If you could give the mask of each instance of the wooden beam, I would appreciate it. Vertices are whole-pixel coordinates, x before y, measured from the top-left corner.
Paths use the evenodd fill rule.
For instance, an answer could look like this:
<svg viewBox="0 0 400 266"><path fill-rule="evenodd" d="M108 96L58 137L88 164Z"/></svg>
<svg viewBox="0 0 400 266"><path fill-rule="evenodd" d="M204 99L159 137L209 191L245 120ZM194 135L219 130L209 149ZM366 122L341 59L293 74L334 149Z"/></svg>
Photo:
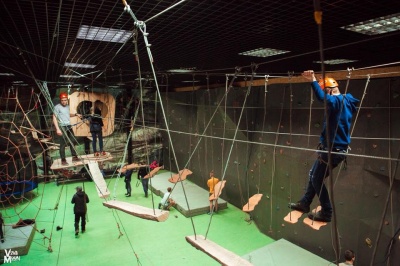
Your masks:
<svg viewBox="0 0 400 266"><path fill-rule="evenodd" d="M145 219L155 221L162 222L168 219L169 215L169 211L167 211L156 209L152 209L138 205L133 204L125 202L114 200L106 202L103 202L103 205L109 208L117 209L134 216Z"/></svg>
<svg viewBox="0 0 400 266"><path fill-rule="evenodd" d="M366 79L369 74L371 78L375 78L400 77L400 66L396 66L394 67L373 68L369 69L354 69L351 74L351 79ZM307 83L308 81L304 79L300 74L299 76L295 76L290 79L288 77L272 78L268 78L268 85L277 84L302 83ZM198 86L180 87L173 90L176 92L183 92L199 90L204 89L213 89L218 88L225 87L225 84L214 84L208 86L204 85ZM324 75L335 78L337 80L346 80L348 75L348 70L343 70L345 71L328 72ZM265 79L254 79L252 86L254 87L265 86ZM249 86L249 80L245 81L238 81L233 84L234 87L245 87ZM318 72L317 75L318 78Z"/></svg>
<svg viewBox="0 0 400 266"><path fill-rule="evenodd" d="M223 265L234 266L247 266L252 265L250 262L244 259L232 252L226 249L207 239L201 235L195 236L186 236L186 241L196 248L202 251Z"/></svg>

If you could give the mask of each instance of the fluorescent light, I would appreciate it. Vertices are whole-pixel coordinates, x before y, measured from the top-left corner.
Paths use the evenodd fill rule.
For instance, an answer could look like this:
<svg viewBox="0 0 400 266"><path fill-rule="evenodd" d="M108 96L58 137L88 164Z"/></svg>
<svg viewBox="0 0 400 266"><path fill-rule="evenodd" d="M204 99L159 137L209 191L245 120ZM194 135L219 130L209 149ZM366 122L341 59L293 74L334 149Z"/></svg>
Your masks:
<svg viewBox="0 0 400 266"><path fill-rule="evenodd" d="M75 63L65 62L64 66L66 67L79 68L93 68L97 66L95 65L85 64Z"/></svg>
<svg viewBox="0 0 400 266"><path fill-rule="evenodd" d="M16 76L12 73L0 73L0 76Z"/></svg>
<svg viewBox="0 0 400 266"><path fill-rule="evenodd" d="M76 75L60 75L60 78L79 78L82 76Z"/></svg>
<svg viewBox="0 0 400 266"><path fill-rule="evenodd" d="M290 51L281 50L269 48L259 48L247 51L238 54L241 55L251 56L260 57L267 57L290 52Z"/></svg>
<svg viewBox="0 0 400 266"><path fill-rule="evenodd" d="M382 34L394 31L400 30L400 13L390 15L381 17L361 22L356 23L341 27L343 29L363 34L369 35L373 35Z"/></svg>
<svg viewBox="0 0 400 266"><path fill-rule="evenodd" d="M346 63L355 62L359 60L342 59L332 59L330 60L325 60L324 63L325 64L333 65L338 64L342 64ZM321 63L321 61L313 61L313 63Z"/></svg>
<svg viewBox="0 0 400 266"><path fill-rule="evenodd" d="M109 28L97 27L93 26L81 25L80 27L76 38L79 39L83 39L101 41L121 43L125 43L128 39L132 37L133 33L129 31Z"/></svg>
<svg viewBox="0 0 400 266"><path fill-rule="evenodd" d="M11 83L15 84L24 83L24 81L14 81Z"/></svg>
<svg viewBox="0 0 400 266"><path fill-rule="evenodd" d="M201 81L198 80L188 80L184 81L180 81L183 83L197 83Z"/></svg>
<svg viewBox="0 0 400 266"><path fill-rule="evenodd" d="M195 71L196 69L196 67L182 67L178 69L173 69L167 70L167 72L174 73L191 73Z"/></svg>

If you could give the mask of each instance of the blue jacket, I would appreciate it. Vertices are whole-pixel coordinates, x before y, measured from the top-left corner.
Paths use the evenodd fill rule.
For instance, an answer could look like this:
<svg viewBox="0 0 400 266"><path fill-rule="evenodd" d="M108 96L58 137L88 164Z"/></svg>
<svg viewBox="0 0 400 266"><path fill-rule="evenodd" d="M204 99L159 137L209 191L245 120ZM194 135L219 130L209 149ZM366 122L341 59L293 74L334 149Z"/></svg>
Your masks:
<svg viewBox="0 0 400 266"><path fill-rule="evenodd" d="M350 142L350 131L352 120L353 114L357 109L356 105L359 101L350 94L330 95L326 93L326 101L328 109L329 124L330 130L329 138L332 144L332 149L346 150ZM321 102L324 102L324 98L325 92L322 90L317 81L311 82L311 84L317 99ZM322 133L321 131L320 142L324 147L328 147L326 135L326 119L325 117Z"/></svg>

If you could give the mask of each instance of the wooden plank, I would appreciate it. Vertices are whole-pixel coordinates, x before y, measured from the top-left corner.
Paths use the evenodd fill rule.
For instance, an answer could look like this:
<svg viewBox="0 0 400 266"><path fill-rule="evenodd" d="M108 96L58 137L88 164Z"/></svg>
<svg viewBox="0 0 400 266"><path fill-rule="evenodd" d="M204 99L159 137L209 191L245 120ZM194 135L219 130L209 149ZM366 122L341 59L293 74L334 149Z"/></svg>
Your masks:
<svg viewBox="0 0 400 266"><path fill-rule="evenodd" d="M351 75L351 79L367 79L367 75L371 75L371 78L399 77L400 67L398 66L393 67L388 67L365 69L357 69L353 70ZM310 83L299 74L298 76L293 76L290 80L288 77L270 78L268 80L268 85L277 84L302 83ZM197 90L214 89L225 87L225 84L213 84L211 85L191 86L174 88L173 90L177 92L193 91ZM342 71L326 72L326 76L330 76L337 80L347 80L348 73L347 69ZM252 87L260 87L264 90L265 83L265 79L257 79L259 78L253 80ZM248 87L250 81L238 81L233 84L234 87ZM321 73L316 73L317 80Z"/></svg>
<svg viewBox="0 0 400 266"><path fill-rule="evenodd" d="M296 210L290 211L288 215L284 217L284 221L288 222L289 223L293 223L291 224L297 223L299 219L303 214L304 213Z"/></svg>
<svg viewBox="0 0 400 266"><path fill-rule="evenodd" d="M303 220L303 223L311 227L312 229L317 230L318 230L323 226L327 225L327 222L315 221L307 217ZM311 211L313 212L311 213L315 213L321 210L321 206L319 206Z"/></svg>
<svg viewBox="0 0 400 266"><path fill-rule="evenodd" d="M146 179L149 178L154 177L154 174L155 176L157 172L161 169L163 169L163 166L159 166L161 167L157 167L150 171L151 172L142 178Z"/></svg>
<svg viewBox="0 0 400 266"><path fill-rule="evenodd" d="M102 173L101 172L97 162L92 162L88 164L88 165L91 175L92 178L95 184L98 194L100 198L107 198L110 196L110 192L105 181Z"/></svg>
<svg viewBox="0 0 400 266"><path fill-rule="evenodd" d="M250 262L244 259L232 252L226 249L207 239L201 235L195 236L186 236L186 241L196 248L202 251L223 265L234 266L241 266L252 265Z"/></svg>
<svg viewBox="0 0 400 266"><path fill-rule="evenodd" d="M156 209L152 209L145 207L125 202L114 200L111 201L103 202L103 205L109 208L117 209L134 216L145 219L155 221L162 222L168 219L169 215L169 211L162 210Z"/></svg>
<svg viewBox="0 0 400 266"><path fill-rule="evenodd" d="M224 181L220 181L215 185L214 190L214 194L212 194L209 198L209 200L213 200L218 199L218 198L221 194L224 187L226 183L226 180L222 180Z"/></svg>
<svg viewBox="0 0 400 266"><path fill-rule="evenodd" d="M110 135L114 132L115 112L116 103L114 98L111 94L105 93L74 91L69 97L69 104L71 113L75 113L79 110L78 106L81 102L85 101L89 101L93 103L97 102L98 107L101 109L102 113L103 122L104 126L102 127L103 137L106 137ZM78 117L71 117L70 120L71 124L78 124L80 126L72 127L75 136L82 136L84 137L91 136L89 124L84 122Z"/></svg>
<svg viewBox="0 0 400 266"><path fill-rule="evenodd" d="M262 198L263 194L256 194L249 198L249 199L248 203L243 206L242 210L246 212L250 212L254 210L255 207L259 202Z"/></svg>
<svg viewBox="0 0 400 266"><path fill-rule="evenodd" d="M175 174L168 179L168 181L172 183L176 183L184 180L188 177L187 176L192 174L192 171L188 169L182 169L184 170L180 170L178 174Z"/></svg>

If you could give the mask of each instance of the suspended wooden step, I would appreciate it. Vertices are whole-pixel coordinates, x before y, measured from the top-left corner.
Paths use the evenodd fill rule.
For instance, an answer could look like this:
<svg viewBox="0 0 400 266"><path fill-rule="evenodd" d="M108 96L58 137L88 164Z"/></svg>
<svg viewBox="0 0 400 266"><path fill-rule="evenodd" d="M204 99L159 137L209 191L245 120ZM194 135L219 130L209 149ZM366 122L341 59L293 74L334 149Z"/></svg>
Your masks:
<svg viewBox="0 0 400 266"><path fill-rule="evenodd" d="M220 181L215 185L214 189L214 193L213 194L209 196L209 200L214 200L218 199L218 198L221 194L224 187L226 183L226 180L222 180L224 181Z"/></svg>
<svg viewBox="0 0 400 266"><path fill-rule="evenodd" d="M168 219L169 215L169 211L167 211L156 209L152 209L145 207L125 202L114 200L111 201L103 202L103 205L109 208L111 208L119 210L137 217L149 220L155 221L162 222Z"/></svg>
<svg viewBox="0 0 400 266"><path fill-rule="evenodd" d="M172 177L167 180L171 182L172 183L176 183L184 180L188 177L187 176L192 174L192 171L188 169L182 169L184 170L180 170L178 174L175 174L171 176Z"/></svg>
<svg viewBox="0 0 400 266"><path fill-rule="evenodd" d="M250 212L254 210L255 207L259 202L262 198L263 194L256 194L249 198L249 199L248 203L243 206L242 210L246 212Z"/></svg>
<svg viewBox="0 0 400 266"><path fill-rule="evenodd" d="M110 195L110 191L109 191L103 175L101 171L97 162L89 162L88 165L92 178L96 186L97 191L100 198L108 198Z"/></svg>
<svg viewBox="0 0 400 266"><path fill-rule="evenodd" d="M244 259L232 252L226 249L207 239L201 235L195 236L186 236L186 241L190 243L194 247L202 251L217 261L222 265L235 266L241 266L252 265L250 262Z"/></svg>
<svg viewBox="0 0 400 266"><path fill-rule="evenodd" d="M150 178L155 176L153 175L156 175L157 172L161 169L163 169L163 166L159 166L161 167L155 167L152 171L151 169L150 173L145 176L144 175L144 179Z"/></svg>

